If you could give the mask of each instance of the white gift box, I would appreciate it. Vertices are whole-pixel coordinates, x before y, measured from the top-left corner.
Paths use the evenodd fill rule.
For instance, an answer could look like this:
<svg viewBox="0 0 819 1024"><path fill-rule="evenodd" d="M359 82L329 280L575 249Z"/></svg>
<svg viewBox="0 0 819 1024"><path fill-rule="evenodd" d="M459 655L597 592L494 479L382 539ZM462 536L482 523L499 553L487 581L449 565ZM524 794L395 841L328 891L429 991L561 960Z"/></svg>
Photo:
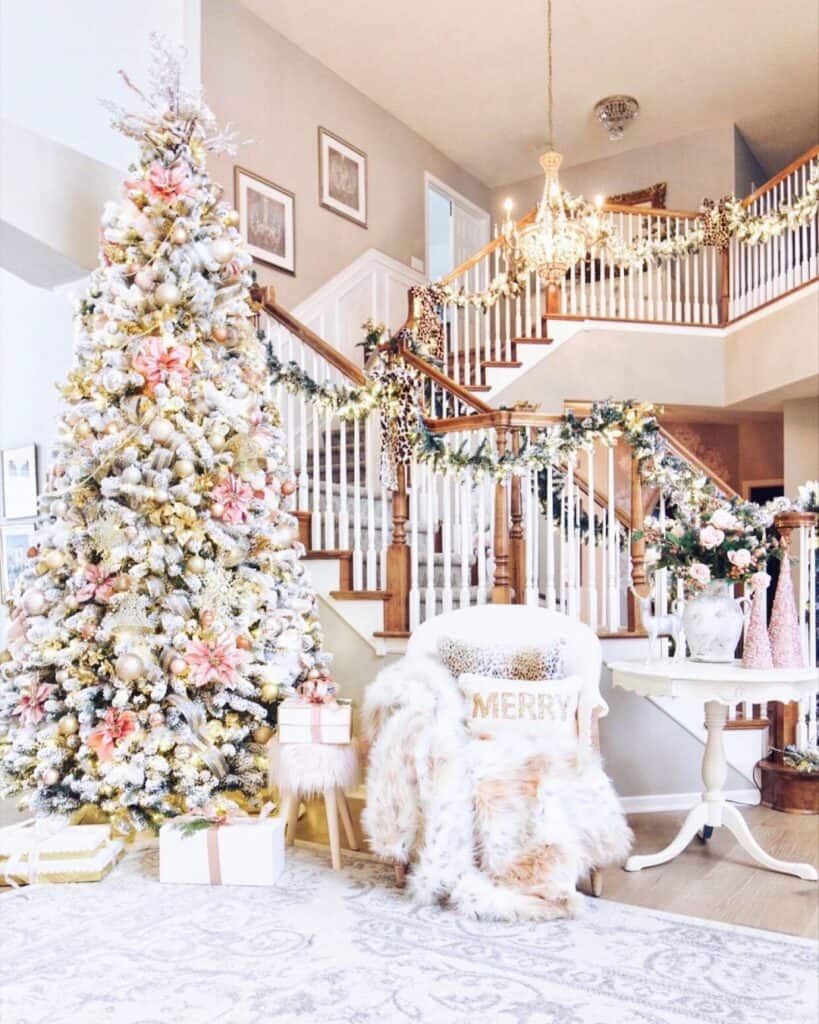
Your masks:
<svg viewBox="0 0 819 1024"><path fill-rule="evenodd" d="M352 719L352 701L348 699L339 699L335 702L322 704L313 703L297 698L288 698L278 706L278 734L280 743L307 743L346 744L351 741Z"/></svg>
<svg viewBox="0 0 819 1024"><path fill-rule="evenodd" d="M284 822L279 818L249 818L234 818L225 824L214 825L186 834L177 822L166 823L159 831L160 883L270 886L274 884L285 868Z"/></svg>
<svg viewBox="0 0 819 1024"><path fill-rule="evenodd" d="M121 855L123 848L122 842L112 840L108 825L86 825L70 826L57 819L44 819L38 821L26 822L0 830L0 884L52 883L98 881L107 875Z"/></svg>

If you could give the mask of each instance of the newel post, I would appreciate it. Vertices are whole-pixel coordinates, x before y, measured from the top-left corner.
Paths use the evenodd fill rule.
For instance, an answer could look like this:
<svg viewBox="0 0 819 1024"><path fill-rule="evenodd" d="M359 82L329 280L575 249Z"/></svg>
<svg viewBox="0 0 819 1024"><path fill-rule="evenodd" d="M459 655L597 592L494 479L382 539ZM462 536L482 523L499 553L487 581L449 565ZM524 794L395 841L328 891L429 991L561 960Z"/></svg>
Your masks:
<svg viewBox="0 0 819 1024"><path fill-rule="evenodd" d="M510 512L511 526L509 532L512 597L513 603L520 604L525 603L525 571L526 543L523 520L522 482L519 475L511 475L510 480ZM516 455L520 452L521 438L519 430L512 430L512 451Z"/></svg>
<svg viewBox="0 0 819 1024"><path fill-rule="evenodd" d="M491 598L492 603L512 603L512 590L509 572L510 548L509 519L507 505L506 483L502 478L496 481L494 498L495 502L494 570ZM506 428L501 426L496 429L496 444L499 460L505 454L507 443Z"/></svg>
<svg viewBox="0 0 819 1024"><path fill-rule="evenodd" d="M630 473L630 528L631 540L630 545L631 579L634 590L643 597L649 593L648 577L646 571L645 542L643 537L635 538L635 533L642 530L644 518L642 483L639 463L636 452L632 450ZM630 590L627 597L628 619L628 631L635 632L642 628L640 611Z"/></svg>
<svg viewBox="0 0 819 1024"><path fill-rule="evenodd" d="M408 492L408 482L409 468L403 465L396 466L397 488L392 494L392 523L391 540L387 550L387 586L388 596L384 608L384 628L387 633L405 633L409 631L409 599L411 564L410 550L407 541L406 525L409 517Z"/></svg>
<svg viewBox="0 0 819 1024"><path fill-rule="evenodd" d="M721 251L720 291L718 307L719 323L722 327L729 322L730 314L730 251L727 245Z"/></svg>

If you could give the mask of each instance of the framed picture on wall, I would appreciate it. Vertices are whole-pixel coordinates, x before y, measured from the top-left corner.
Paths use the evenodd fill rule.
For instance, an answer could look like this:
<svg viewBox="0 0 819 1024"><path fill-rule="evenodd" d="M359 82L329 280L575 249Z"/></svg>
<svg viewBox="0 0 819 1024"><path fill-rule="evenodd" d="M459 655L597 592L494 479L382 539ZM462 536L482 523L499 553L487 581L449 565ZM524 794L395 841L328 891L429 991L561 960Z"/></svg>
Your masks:
<svg viewBox="0 0 819 1024"><path fill-rule="evenodd" d="M664 181L642 189L606 197L606 202L621 205L643 207L658 209L665 209L667 185Z"/></svg>
<svg viewBox="0 0 819 1024"><path fill-rule="evenodd" d="M30 445L18 448L2 450L2 478L3 516L8 519L17 519L33 517L37 515L37 476L36 445Z"/></svg>
<svg viewBox="0 0 819 1024"><path fill-rule="evenodd" d="M16 581L26 566L28 559L27 551L35 542L36 525L34 521L0 525L0 601L6 602L10 597Z"/></svg>
<svg viewBox="0 0 819 1024"><path fill-rule="evenodd" d="M237 165L234 170L235 203L240 219L239 228L252 258L284 272L295 275L295 197L293 193Z"/></svg>
<svg viewBox="0 0 819 1024"><path fill-rule="evenodd" d="M318 132L319 154L319 198L321 206L367 228L367 154L320 126Z"/></svg>

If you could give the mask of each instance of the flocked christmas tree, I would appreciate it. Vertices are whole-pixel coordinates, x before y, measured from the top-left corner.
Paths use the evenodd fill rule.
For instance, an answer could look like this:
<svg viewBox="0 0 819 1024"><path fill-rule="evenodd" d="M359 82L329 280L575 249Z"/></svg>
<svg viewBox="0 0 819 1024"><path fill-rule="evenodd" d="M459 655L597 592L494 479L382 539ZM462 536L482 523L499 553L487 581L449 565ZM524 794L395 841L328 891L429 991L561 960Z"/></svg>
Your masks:
<svg viewBox="0 0 819 1024"><path fill-rule="evenodd" d="M106 205L101 227L101 260L80 309L75 366L61 390L64 402L36 546L15 593L7 650L0 658L0 763L5 793L25 792L23 803L38 814L69 812L95 804L123 831L156 826L165 816L188 812L225 790L255 795L266 784L265 742L278 693L307 677L327 676L314 596L303 573L294 518L282 508L291 487L282 435L266 381L264 350L254 328L250 298L251 264L237 229L238 217L206 174L206 153L230 148L230 136L215 132L212 115L199 97L182 90L178 56L155 39L151 91L139 116L112 107L114 127L139 141L140 151L120 201Z"/></svg>

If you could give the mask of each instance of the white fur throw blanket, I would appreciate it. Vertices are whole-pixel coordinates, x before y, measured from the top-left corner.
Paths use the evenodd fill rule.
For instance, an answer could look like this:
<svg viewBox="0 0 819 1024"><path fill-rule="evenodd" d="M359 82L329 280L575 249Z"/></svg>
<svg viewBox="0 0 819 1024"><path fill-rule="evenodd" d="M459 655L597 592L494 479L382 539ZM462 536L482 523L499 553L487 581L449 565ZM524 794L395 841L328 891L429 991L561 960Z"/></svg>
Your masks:
<svg viewBox="0 0 819 1024"><path fill-rule="evenodd" d="M465 729L465 705L451 674L430 657L403 660L382 672L367 690L363 711L364 736L370 746L366 806L362 821L375 854L405 864L414 861L408 876L408 891L418 903L444 902L468 916L506 920L568 916L578 907L576 881L592 868L623 861L633 840L615 792L594 750L581 755L576 744L547 747L535 733L488 740L473 739Z"/></svg>

